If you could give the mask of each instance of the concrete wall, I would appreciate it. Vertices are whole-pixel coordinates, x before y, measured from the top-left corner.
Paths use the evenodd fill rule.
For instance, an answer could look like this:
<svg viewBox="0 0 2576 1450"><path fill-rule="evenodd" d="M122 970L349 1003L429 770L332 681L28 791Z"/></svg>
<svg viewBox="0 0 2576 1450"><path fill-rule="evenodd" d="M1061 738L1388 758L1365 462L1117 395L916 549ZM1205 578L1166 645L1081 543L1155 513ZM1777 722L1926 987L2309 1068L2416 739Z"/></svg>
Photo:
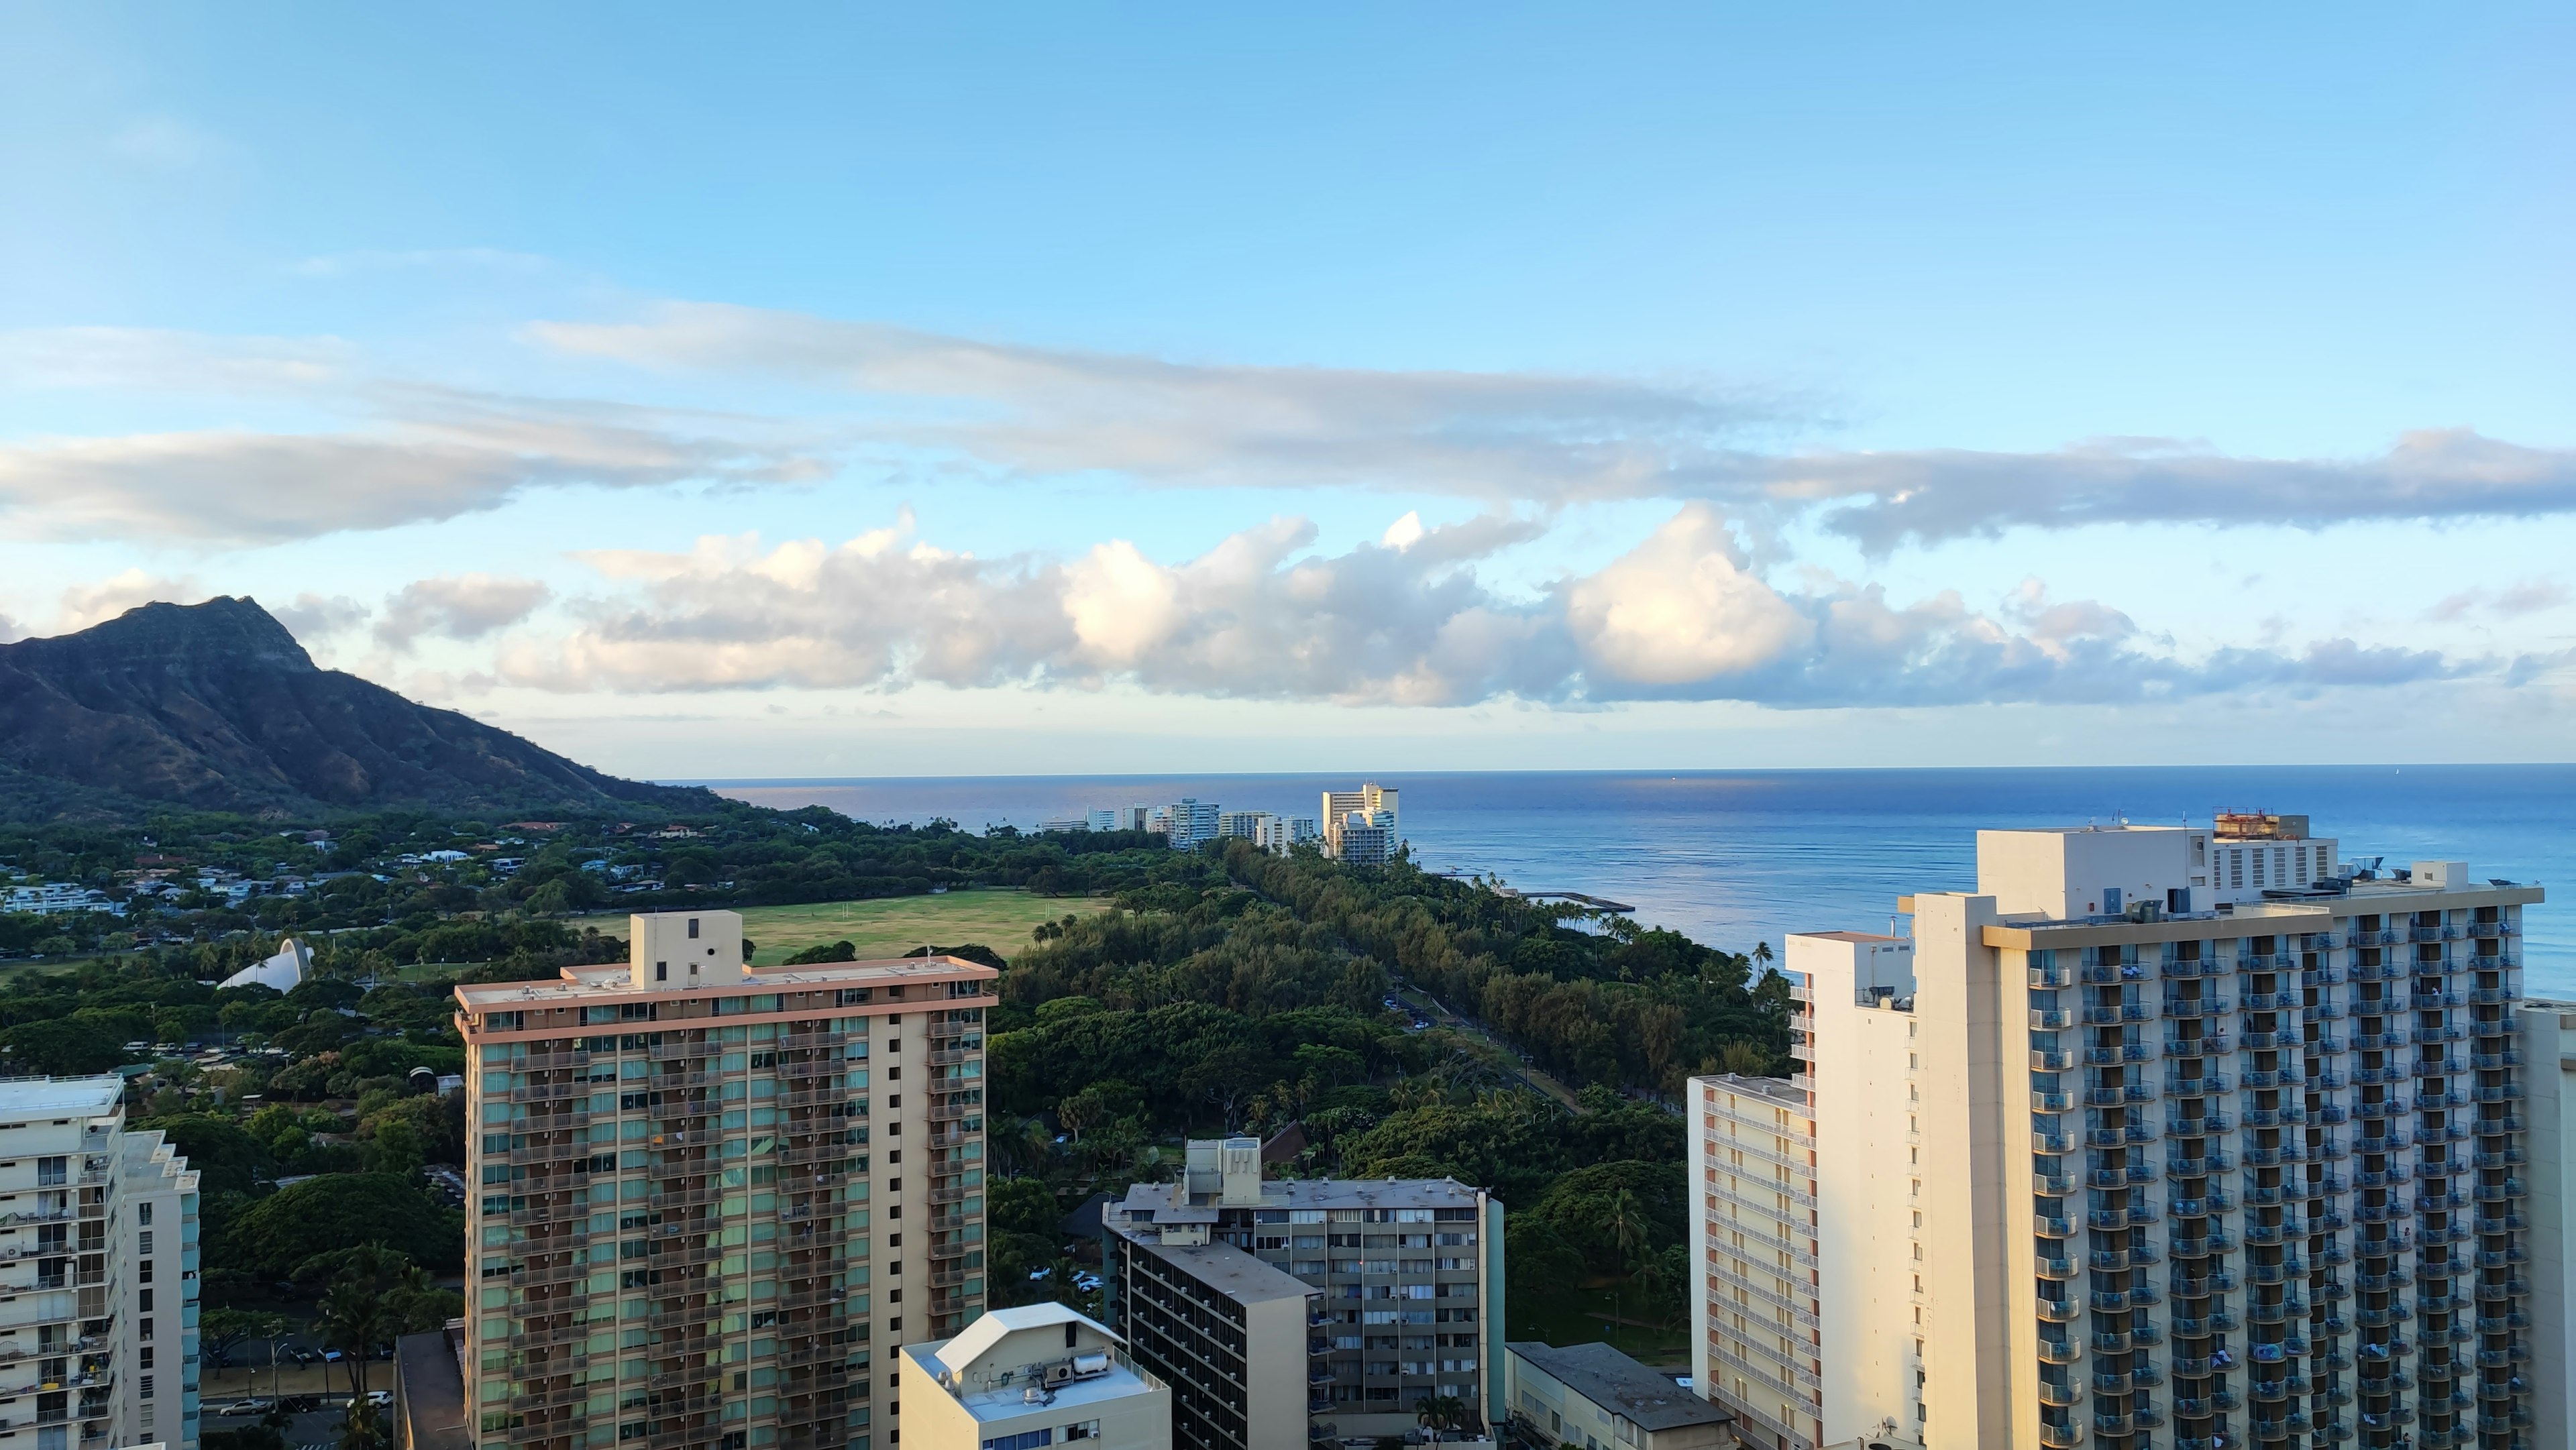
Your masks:
<svg viewBox="0 0 2576 1450"><path fill-rule="evenodd" d="M1914 898L1923 1160L1936 1170L1926 1175L1924 1249L1929 1306L1925 1358L1929 1419L1924 1442L1934 1450L1986 1450L2037 1445L2036 1359L2027 1393L2015 1393L2015 1339L2035 1339L2035 1327L2016 1337L2011 1316L2017 1296L2032 1314L2027 1088L2023 1088L2015 1137L2006 1117L2002 1084L2025 1085L2026 1030L2018 1019L2005 1031L1996 951L1982 944L1981 929L1999 916L1995 898L1942 893ZM2019 1245L2020 1277L2012 1277L2015 1245ZM2026 1000L2026 988L2014 992L2014 1007Z"/></svg>
<svg viewBox="0 0 2576 1450"><path fill-rule="evenodd" d="M745 977L742 947L742 916L732 911L709 910L630 915L630 966L633 984L647 989L738 983Z"/></svg>
<svg viewBox="0 0 2576 1450"><path fill-rule="evenodd" d="M2163 906L2169 889L2191 886L2188 833L2177 827L2115 827L2082 831L1982 830L1977 833L1978 894L1995 897L1997 911L2006 915L2038 913L2055 920L2094 915L2104 909L2104 887L2120 888L2124 905L2144 900Z"/></svg>
<svg viewBox="0 0 2576 1450"><path fill-rule="evenodd" d="M1245 1335L1247 1450L1303 1450L1308 1441L1306 1300L1278 1298L1244 1303Z"/></svg>
<svg viewBox="0 0 2576 1450"><path fill-rule="evenodd" d="M1878 982L1912 991L1911 943L1791 934L1785 942L1787 968L1806 975L1812 1001L1818 1201L1816 1229L1823 1379L1822 1445L1837 1446L1893 1422L1908 1440L1915 1426L1912 1346L1918 1329L1916 1283L1924 1268L1915 1256L1919 1146L1909 1139L1914 1116L1909 1069L1914 1021L1910 1012L1854 1004L1859 987Z"/></svg>

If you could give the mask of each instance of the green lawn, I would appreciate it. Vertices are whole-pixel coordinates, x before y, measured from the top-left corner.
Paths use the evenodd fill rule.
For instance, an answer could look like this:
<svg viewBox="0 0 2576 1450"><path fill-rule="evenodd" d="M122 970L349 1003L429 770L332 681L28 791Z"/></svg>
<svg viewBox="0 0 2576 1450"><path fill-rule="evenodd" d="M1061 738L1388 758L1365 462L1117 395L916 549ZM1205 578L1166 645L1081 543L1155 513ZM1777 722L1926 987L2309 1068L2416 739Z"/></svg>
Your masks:
<svg viewBox="0 0 2576 1450"><path fill-rule="evenodd" d="M922 945L950 947L971 943L985 945L1008 959L1029 943L1034 926L1071 914L1088 914L1106 908L1107 898L1041 897L1017 889L970 889L935 895L743 909L745 935L756 944L755 964L772 966L802 948L846 939L853 943L861 960L893 958Z"/></svg>

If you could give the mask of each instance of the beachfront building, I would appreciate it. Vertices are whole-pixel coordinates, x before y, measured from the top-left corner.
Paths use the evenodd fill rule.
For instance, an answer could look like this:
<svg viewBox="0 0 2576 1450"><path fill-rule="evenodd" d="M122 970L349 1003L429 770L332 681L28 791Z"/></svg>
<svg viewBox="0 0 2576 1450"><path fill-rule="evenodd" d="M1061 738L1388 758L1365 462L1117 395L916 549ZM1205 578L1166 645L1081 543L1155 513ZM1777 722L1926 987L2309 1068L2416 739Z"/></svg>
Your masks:
<svg viewBox="0 0 2576 1450"><path fill-rule="evenodd" d="M2166 826L1979 833L1977 890L1906 897L1910 938L1827 932L1789 937L1787 967L1802 981L1798 1077L1749 1096L1724 1079L1694 1079L1694 1173L1702 1193L1700 1339L1709 1388L1735 1407L1727 1334L1744 1301L1719 1264L1739 1208L1712 1179L1738 1152L1715 1105L1726 1095L1805 1099L1812 1133L1816 1424L1781 1444L1969 1447L2361 1447L2365 1450L2495 1450L2567 1442L2563 1406L2565 1289L2556 1025L2517 1011L2522 915L2543 893L2433 860L2375 876L2297 863L2304 824L2284 817L2260 835L2210 835L2198 868L2218 902L2191 899L2195 832ZM2263 893L2231 902L2235 842L2265 852Z"/></svg>
<svg viewBox="0 0 2576 1450"><path fill-rule="evenodd" d="M1354 864L1382 864L1393 859L1401 843L1398 791L1365 781L1357 791L1328 791L1321 793L1323 844L1325 855Z"/></svg>
<svg viewBox="0 0 2576 1450"><path fill-rule="evenodd" d="M193 1450L200 1438L197 1372L198 1176L157 1131L133 1132L125 1128L122 1077L0 1080L0 1450L48 1450L69 1445L121 1445L160 1441Z"/></svg>
<svg viewBox="0 0 2576 1450"><path fill-rule="evenodd" d="M865 1447L896 1429L894 1407L870 1390L901 1344L952 1339L983 1311L983 1033L994 970L949 957L756 968L746 965L737 913L704 910L632 916L628 964L565 968L559 981L460 985L458 1024L468 1045L468 1406L483 1447Z"/></svg>
<svg viewBox="0 0 2576 1450"><path fill-rule="evenodd" d="M1537 1445L1579 1450L1720 1450L1743 1443L1729 1430L1733 1417L1662 1372L1651 1369L1605 1342L1556 1347L1542 1342L1520 1341L1507 1344L1508 1399L1514 1419Z"/></svg>
<svg viewBox="0 0 2576 1450"><path fill-rule="evenodd" d="M945 1342L908 1344L902 1350L897 1378L902 1399L910 1403L908 1450L1036 1450L1077 1443L1090 1450L1172 1450L1172 1389L1125 1353L1116 1335L1100 1323L1057 1303L992 1310Z"/></svg>
<svg viewBox="0 0 2576 1450"><path fill-rule="evenodd" d="M1191 1141L1179 1182L1135 1185L1102 1211L1107 1316L1140 1361L1176 1386L1175 1442L1189 1450L1271 1450L1306 1439L1369 1438L1415 1432L1422 1400L1455 1400L1465 1431L1502 1418L1503 1207L1481 1191L1449 1180L1263 1180L1258 1139ZM1212 1358L1196 1351L1212 1330L1232 1351Z"/></svg>

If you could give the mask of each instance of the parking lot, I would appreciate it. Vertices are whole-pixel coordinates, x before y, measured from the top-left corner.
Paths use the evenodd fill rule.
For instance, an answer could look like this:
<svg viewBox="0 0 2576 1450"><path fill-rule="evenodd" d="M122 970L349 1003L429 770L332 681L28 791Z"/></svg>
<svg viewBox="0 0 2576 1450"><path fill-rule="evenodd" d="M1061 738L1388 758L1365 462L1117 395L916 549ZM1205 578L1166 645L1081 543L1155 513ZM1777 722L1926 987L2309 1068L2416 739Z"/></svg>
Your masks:
<svg viewBox="0 0 2576 1450"><path fill-rule="evenodd" d="M336 1450L345 1415L346 1395L298 1395L290 1393L284 1397L291 1414L283 1436L291 1450ZM259 1424L271 1401L264 1395L246 1400L209 1401L205 1406L202 1428L212 1431L244 1428ZM390 1415L390 1393L380 1390L375 1392L386 1415Z"/></svg>

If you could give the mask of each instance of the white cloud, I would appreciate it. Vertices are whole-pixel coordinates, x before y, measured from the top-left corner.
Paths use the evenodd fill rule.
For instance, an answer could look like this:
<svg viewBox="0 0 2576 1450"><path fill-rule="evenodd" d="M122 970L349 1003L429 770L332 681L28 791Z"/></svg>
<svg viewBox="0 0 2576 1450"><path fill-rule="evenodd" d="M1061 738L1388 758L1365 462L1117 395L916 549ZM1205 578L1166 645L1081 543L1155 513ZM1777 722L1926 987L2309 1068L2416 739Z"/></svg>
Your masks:
<svg viewBox="0 0 2576 1450"><path fill-rule="evenodd" d="M1590 499L1703 499L1740 518L1815 515L1871 552L2022 527L2055 529L2152 521L2319 526L2355 520L2537 515L2576 511L2576 452L2522 447L2455 427L2408 431L2381 457L2285 460L2235 457L2176 439L2108 439L2030 454L1944 449L1775 453L1752 446L1760 435L1825 422L1816 404L1786 392L1565 375L1212 364L998 343L737 306L669 303L623 323L540 322L529 336L565 353L657 368L790 377L899 405L867 426L882 440L947 448L991 466L1042 476L1108 471L1167 486L1400 489L1554 505Z"/></svg>
<svg viewBox="0 0 2576 1450"><path fill-rule="evenodd" d="M2476 613L2489 613L2510 619L2555 608L2567 603L2571 596L2567 587L2553 580L2539 579L2522 581L2498 591L2474 588L2445 597L2428 610L2425 617L2433 622L2455 622Z"/></svg>
<svg viewBox="0 0 2576 1450"><path fill-rule="evenodd" d="M1812 643L1816 625L1759 578L1745 572L1745 559L1722 518L1704 504L1687 505L1638 548L1566 591L1567 619L1590 667L1620 681L1641 686L1672 686L1717 680L1768 665Z"/></svg>
<svg viewBox="0 0 2576 1450"><path fill-rule="evenodd" d="M407 649L426 634L461 640L475 640L526 619L551 597L551 591L543 582L473 573L415 581L388 598L374 633L378 641L393 649Z"/></svg>
<svg viewBox="0 0 2576 1450"><path fill-rule="evenodd" d="M1112 474L1157 487L1354 488L1474 497L1499 508L1619 499L1704 501L1751 530L1807 518L1880 556L1898 547L2025 528L2062 529L2153 521L2316 527L2353 520L2545 515L2576 511L2576 452L2524 447L2456 428L2407 432L2379 457L2247 459L2172 440L2111 439L2042 452L1766 450L1763 439L1826 422L1814 404L1781 391L1563 375L1195 363L998 343L741 307L667 303L628 323L536 322L525 333L555 355L810 384L847 392L848 405L794 401L806 416L757 418L469 390L385 375L337 339L220 338L132 329L50 329L0 334L0 378L25 386L237 394L350 416L351 427L17 440L0 445L0 513L44 537L194 536L259 541L449 517L547 486L809 482L842 457L928 454L1008 475L1057 478ZM367 265L440 265L481 254L366 253ZM316 258L322 271L360 263Z"/></svg>
<svg viewBox="0 0 2576 1450"><path fill-rule="evenodd" d="M1030 555L986 561L873 532L835 547L809 538L765 548L753 536L704 538L686 553L592 556L623 594L573 602L579 627L553 643L522 642L499 662L503 682L560 691L685 691L787 687L1022 686L1091 689L1117 683L1156 694L1373 704L1460 705L1500 698L1575 706L1647 699L1737 700L1784 707L2148 701L2245 688L2297 693L2493 670L2493 664L2327 639L2299 651L2229 650L2197 662L2143 647L2129 617L2094 600L2054 601L2034 582L1998 618L1969 609L1953 592L1898 606L1878 588L1825 578L1793 594L1764 581L1716 512L1694 503L1601 571L1516 599L1486 588L1471 566L1482 550L1520 540L1527 526L1493 518L1428 530L1408 549L1365 543L1338 555L1314 555L1307 521L1283 517L1235 534L1193 560L1163 564L1125 540L1108 540L1063 563Z"/></svg>
<svg viewBox="0 0 2576 1450"><path fill-rule="evenodd" d="M0 444L0 520L22 536L41 538L166 538L197 542L263 543L428 521L495 508L532 489L580 485L627 489L689 483L806 482L826 467L793 431L757 420L605 403L481 392L379 376L350 349L332 339L220 339L145 329L36 329L0 335L0 380L24 388L68 387L249 397L352 415L354 426L282 432L236 429L94 437L21 438Z"/></svg>
<svg viewBox="0 0 2576 1450"><path fill-rule="evenodd" d="M364 623L371 613L367 606L346 596L327 596L304 591L289 604L267 606L269 613L308 647L325 638L356 628Z"/></svg>
<svg viewBox="0 0 2576 1450"><path fill-rule="evenodd" d="M185 604L199 602L208 593L193 576L168 577L155 575L140 568L130 568L97 584L69 586L59 597L55 633L74 632L117 617L135 607L158 601Z"/></svg>
<svg viewBox="0 0 2576 1450"><path fill-rule="evenodd" d="M1145 357L980 341L873 324L714 304L663 304L633 323L540 322L527 329L532 339L565 353L661 368L779 375L916 405L908 415L872 424L887 440L952 449L992 465L1037 475L1112 470L1152 483L1198 487L1362 486L1456 493L1495 499L1651 495L1680 462L1787 414L1783 400L1754 390L1684 389L1567 375L1178 363Z"/></svg>

